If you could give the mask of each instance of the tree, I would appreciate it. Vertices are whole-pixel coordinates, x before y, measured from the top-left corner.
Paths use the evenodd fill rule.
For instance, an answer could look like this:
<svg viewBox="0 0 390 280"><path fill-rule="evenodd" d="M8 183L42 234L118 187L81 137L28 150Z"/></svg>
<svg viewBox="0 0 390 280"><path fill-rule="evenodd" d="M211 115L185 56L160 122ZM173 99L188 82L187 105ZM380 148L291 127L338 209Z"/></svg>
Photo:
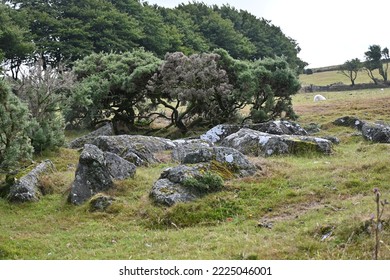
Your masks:
<svg viewBox="0 0 390 280"><path fill-rule="evenodd" d="M225 19L219 14L203 3L198 3L194 2L186 5L182 4L178 6L178 9L186 13L188 17L191 17L194 22L198 27L201 33L207 40L211 50L218 48L222 48L226 50L235 58L247 59L252 57L256 50L256 49L252 42L246 37L235 29L233 22L229 19Z"/></svg>
<svg viewBox="0 0 390 280"><path fill-rule="evenodd" d="M14 10L7 6L0 3L0 27L1 25L0 34L0 64L4 59L9 68L13 79L17 79L22 62L25 61L34 49L34 44L30 42L26 24L24 20L25 14Z"/></svg>
<svg viewBox="0 0 390 280"><path fill-rule="evenodd" d="M293 119L297 118L292 107L291 96L299 90L300 85L295 72L289 68L288 64L283 58L271 59L266 59L254 62L236 60L230 56L226 50L218 49L214 53L186 56L182 53L168 54L158 71L148 83L148 95L155 106L151 110L156 110L160 104L170 111L170 113L160 112L158 116L166 118L184 134L192 127L196 125L214 125L226 122L237 122L239 110L246 106L250 107L250 115L245 119L250 119L255 122L260 122L282 117Z"/></svg>
<svg viewBox="0 0 390 280"><path fill-rule="evenodd" d="M272 57L272 58L284 56L292 69L296 68L300 74L303 70L308 64L304 62L297 56L300 52L300 48L296 41L282 33L280 28L274 25L270 21L263 18L258 18L247 11L241 10L240 11L228 5L223 5L220 7L214 5L213 10L220 14L223 19L229 19L234 25L235 30L239 32L251 41L255 47L255 53L250 57L246 57L246 59L262 59L266 57Z"/></svg>
<svg viewBox="0 0 390 280"><path fill-rule="evenodd" d="M382 51L380 46L378 45L371 45L370 47L369 45L369 49L366 53L365 51L365 56L366 60L364 64L368 75L373 81L377 85L378 81L374 76L373 71L377 69L378 69L381 74L382 63L381 61L382 55Z"/></svg>
<svg viewBox="0 0 390 280"><path fill-rule="evenodd" d="M63 107L68 96L70 96L75 84L74 74L69 71L53 69L49 66L43 70L43 61L38 61L29 68L29 73L23 76L20 81L15 82L15 91L18 97L28 105L31 115L31 123L28 130L35 152L40 152L44 150L62 146L65 140L64 130L65 126L62 111Z"/></svg>
<svg viewBox="0 0 390 280"><path fill-rule="evenodd" d="M27 133L27 129L29 125L29 116L27 107L23 104L20 101L11 91L9 87L4 80L0 80L0 160L0 170L7 172L11 171L13 168L17 168L21 162L30 159L33 149L30 144L30 140Z"/></svg>
<svg viewBox="0 0 390 280"><path fill-rule="evenodd" d="M162 16L166 24L172 29L176 29L179 37L180 43L176 49L171 48L170 52L182 52L186 55L190 55L196 53L201 53L209 51L209 46L206 40L199 30L199 28L191 18L185 12L178 9L159 8L158 10Z"/></svg>
<svg viewBox="0 0 390 280"><path fill-rule="evenodd" d="M25 0L13 0L12 3L17 6L19 11L26 13L25 21L27 22L31 31L33 41L37 47L36 56L44 62L44 69L48 64L55 67L60 64L69 63L71 66L74 61L82 58L94 52L107 52L114 51L123 52L138 46L138 42L142 36L142 31L137 20L133 17L121 12L117 10L113 4L108 1L98 0L86 0L82 1L70 0L65 1L59 0L48 1L46 0L37 0L33 1Z"/></svg>
<svg viewBox="0 0 390 280"><path fill-rule="evenodd" d="M127 131L135 130L136 121L142 119L147 105L146 98L146 86L147 82L156 71L161 61L151 53L141 49L130 52L126 52L121 54L111 53L92 54L75 63L74 70L79 83L69 100L69 106L66 111L65 117L68 122L75 126L81 125L91 127L102 121L112 118L115 130L119 133L119 127L124 126Z"/></svg>
<svg viewBox="0 0 390 280"><path fill-rule="evenodd" d="M195 54L187 56L180 52L167 54L164 61L159 70L148 83L149 96L152 102L155 106L162 105L171 112L167 118L165 114L159 114L160 117L166 118L171 120L171 125L175 125L184 135L188 130L192 123L213 124L218 124L234 117L234 112L230 111L227 112L223 109L228 107L229 99L232 93L232 87L229 83L226 71L222 69L218 66L219 55L215 54Z"/></svg>
<svg viewBox="0 0 390 280"><path fill-rule="evenodd" d="M251 108L250 114L248 118L255 122L262 122L272 120L281 117L294 120L297 117L292 106L292 95L296 94L300 88L300 84L295 71L291 69L286 61L282 58L266 58L266 59L253 62L252 69L255 83L254 86L254 93L250 101L248 102Z"/></svg>
<svg viewBox="0 0 390 280"><path fill-rule="evenodd" d="M350 60L349 60L344 63L341 67L340 73L344 75L350 79L351 81L351 86L353 86L355 85L355 81L357 77L358 72L361 71L362 67L362 65L361 61L357 58L354 59Z"/></svg>
<svg viewBox="0 0 390 280"><path fill-rule="evenodd" d="M382 77L383 77L385 83L388 79L388 72L390 56L389 57L389 52L388 48L384 48L382 51L383 62L382 63L380 69L379 67L379 72Z"/></svg>

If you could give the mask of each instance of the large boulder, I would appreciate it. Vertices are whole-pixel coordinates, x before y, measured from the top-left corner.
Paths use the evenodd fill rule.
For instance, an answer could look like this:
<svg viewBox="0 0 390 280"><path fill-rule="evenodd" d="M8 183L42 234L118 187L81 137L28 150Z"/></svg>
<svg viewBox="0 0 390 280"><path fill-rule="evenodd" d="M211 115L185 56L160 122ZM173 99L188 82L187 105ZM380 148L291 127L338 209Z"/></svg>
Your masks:
<svg viewBox="0 0 390 280"><path fill-rule="evenodd" d="M254 130L271 134L280 135L308 135L307 131L301 127L298 123L286 121L269 121L269 122L247 125L243 128L248 128Z"/></svg>
<svg viewBox="0 0 390 280"><path fill-rule="evenodd" d="M390 126L388 126L381 124L371 124L365 123L362 128L362 134L365 139L371 141L378 143L390 143Z"/></svg>
<svg viewBox="0 0 390 280"><path fill-rule="evenodd" d="M293 122L285 121L269 121L269 122L253 124L248 124L241 126L239 125L223 124L215 126L204 134L200 136L201 139L213 143L219 143L223 141L226 137L238 131L243 128L248 128L254 130L271 134L280 135L308 135L305 129L304 129L298 124Z"/></svg>
<svg viewBox="0 0 390 280"><path fill-rule="evenodd" d="M234 175L243 177L246 176L250 176L254 174L256 170L255 166L247 159L245 155L233 148L220 146L221 147L212 147L199 144L189 144L185 145L182 145L175 148L172 153L172 158L182 164L189 164L204 163L208 162L215 161L221 164L231 171L229 174L233 173Z"/></svg>
<svg viewBox="0 0 390 280"><path fill-rule="evenodd" d="M134 176L136 169L135 165L121 158L115 154L108 152L104 152L94 145L86 144L80 156L78 165L76 170L75 179L71 187L71 191L68 197L68 201L77 205L81 204L95 194L106 191L113 187L113 180L116 179L122 180Z"/></svg>
<svg viewBox="0 0 390 280"><path fill-rule="evenodd" d="M68 147L72 149L78 149L83 148L85 144L89 144L93 142L96 137L101 136L110 136L114 135L113 124L110 122L92 132L84 136L75 139L69 143L68 142Z"/></svg>
<svg viewBox="0 0 390 280"><path fill-rule="evenodd" d="M154 152L155 153L167 150L171 150L176 146L171 140L163 138L158 137L135 135L120 135L116 136L101 136L96 138L92 143L93 144L103 151L114 153L128 161L133 163L137 166L146 165L157 162L157 160L154 156Z"/></svg>
<svg viewBox="0 0 390 280"><path fill-rule="evenodd" d="M348 116L344 116L344 117L339 118L334 121L333 122L334 125L341 126L349 127L357 129L357 130L361 131L365 123L365 122L355 117Z"/></svg>
<svg viewBox="0 0 390 280"><path fill-rule="evenodd" d="M16 202L21 202L38 201L40 197L39 184L39 179L41 175L54 172L55 170L54 164L49 160L45 160L37 166L26 175L22 177L18 180L11 186L10 191L7 198L11 201Z"/></svg>
<svg viewBox="0 0 390 280"><path fill-rule="evenodd" d="M189 202L204 196L210 193L222 190L224 186L224 181L218 173L214 172L210 169L211 164L205 163L207 164L198 164L189 166L187 165L181 165L164 170L159 178L153 186L150 192L150 196L154 201L156 203L171 206L179 202Z"/></svg>
<svg viewBox="0 0 390 280"><path fill-rule="evenodd" d="M231 134L237 132L240 128L241 130L241 126L237 125L225 124L221 124L212 128L208 131L202 135L201 134L200 139L213 143L218 143L222 141L223 139Z"/></svg>
<svg viewBox="0 0 390 280"><path fill-rule="evenodd" d="M324 154L330 154L332 151L332 142L325 139L315 137L292 135L276 135L257 131L245 128L227 137L222 141L221 145L234 148L246 155L264 156L268 156L280 154L298 154L310 152L318 152Z"/></svg>
<svg viewBox="0 0 390 280"><path fill-rule="evenodd" d="M235 149L227 147L211 147L198 142L177 146L172 152L173 158L181 163L181 165L164 170L159 179L155 182L149 196L157 203L169 206L179 202L188 202L203 196L208 193L221 190L223 186L223 180L228 180L237 177L252 176L256 171L256 167L240 152Z"/></svg>
<svg viewBox="0 0 390 280"><path fill-rule="evenodd" d="M113 153L108 152L104 152L104 155L105 163L112 178L116 180L123 180L134 176L136 172L136 166L132 163L124 159Z"/></svg>
<svg viewBox="0 0 390 280"><path fill-rule="evenodd" d="M179 166L167 169L163 171L159 178L154 184L150 193L150 197L157 203L166 205L171 206L179 202L188 202L194 200L198 198L198 194L193 190L184 186L183 183L186 179L195 177L201 174L202 165L192 166L183 165L179 165Z"/></svg>

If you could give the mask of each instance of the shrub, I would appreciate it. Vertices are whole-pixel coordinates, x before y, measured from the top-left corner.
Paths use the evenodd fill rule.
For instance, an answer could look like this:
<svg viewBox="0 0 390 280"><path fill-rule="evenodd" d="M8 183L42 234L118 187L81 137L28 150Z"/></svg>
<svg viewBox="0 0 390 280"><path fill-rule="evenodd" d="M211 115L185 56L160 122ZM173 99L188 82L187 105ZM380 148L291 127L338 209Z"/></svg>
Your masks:
<svg viewBox="0 0 390 280"><path fill-rule="evenodd" d="M33 149L30 143L30 140L27 134L27 129L29 125L28 114L28 109L16 96L12 94L10 89L4 80L0 80L0 159L0 170L3 170L7 172L18 166L21 160L30 159Z"/></svg>
<svg viewBox="0 0 390 280"><path fill-rule="evenodd" d="M183 185L186 187L195 189L201 193L210 193L219 191L223 188L224 184L222 177L216 174L210 172L206 172L203 176L199 176L188 178L187 179L183 181Z"/></svg>

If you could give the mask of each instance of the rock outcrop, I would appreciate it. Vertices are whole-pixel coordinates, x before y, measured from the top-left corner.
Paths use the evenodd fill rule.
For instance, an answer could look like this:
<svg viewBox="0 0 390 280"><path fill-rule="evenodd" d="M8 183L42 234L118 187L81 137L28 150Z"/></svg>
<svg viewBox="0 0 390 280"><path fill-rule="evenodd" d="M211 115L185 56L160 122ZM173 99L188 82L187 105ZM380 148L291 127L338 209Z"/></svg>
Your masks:
<svg viewBox="0 0 390 280"><path fill-rule="evenodd" d="M41 163L26 175L22 177L18 180L11 186L10 191L7 197L10 201L15 202L21 202L38 201L41 194L39 190L39 177L44 174L51 173L55 171L55 167L53 163L49 160L45 160L45 161Z"/></svg>
<svg viewBox="0 0 390 280"><path fill-rule="evenodd" d="M187 179L196 177L201 175L202 170L206 168L202 164L193 166L181 165L171 168L169 168L163 171L159 178L154 184L150 192L150 196L156 203L171 206L179 202L187 202L195 200L199 197L199 193L192 189L184 186L183 182Z"/></svg>
<svg viewBox="0 0 390 280"><path fill-rule="evenodd" d="M75 179L71 187L71 191L68 197L68 201L74 204L79 205L96 194L107 190L113 187L113 179L125 179L129 177L133 177L136 171L135 165L121 158L115 154L108 152L104 152L94 145L86 144L80 156L75 176Z"/></svg>
<svg viewBox="0 0 390 280"><path fill-rule="evenodd" d="M97 194L89 201L90 211L94 212L97 211L105 211L108 207L112 205L112 204L115 200L114 198L103 194Z"/></svg>
<svg viewBox="0 0 390 280"><path fill-rule="evenodd" d="M241 153L235 149L227 147L211 147L195 143L178 146L173 152L173 158L181 163L181 165L164 170L159 179L155 182L149 196L157 203L171 206L178 202L188 202L203 196L208 193L217 191L222 188L223 180L228 180L237 177L252 176L256 171L256 167Z"/></svg>
<svg viewBox="0 0 390 280"><path fill-rule="evenodd" d="M203 140L208 141L212 143L220 143L228 136L238 131L243 128L246 128L254 130L271 134L280 135L308 135L305 129L304 129L298 124L293 122L285 121L269 121L269 122L254 124L249 124L241 126L237 125L223 124L215 126L200 137Z"/></svg>
<svg viewBox="0 0 390 280"><path fill-rule="evenodd" d="M112 123L108 123L96 130L84 136L75 139L68 144L68 147L72 149L79 149L83 148L85 144L89 144L93 142L96 137L101 136L110 136L114 135L114 132Z"/></svg>
<svg viewBox="0 0 390 280"><path fill-rule="evenodd" d="M204 163L214 161L218 162L224 165L229 169L234 171L235 175L243 177L250 176L254 174L256 170L255 166L240 152L234 148L218 146L219 147L213 147L201 146L193 144L189 144L175 148L172 153L172 158L182 164L189 164Z"/></svg>
<svg viewBox="0 0 390 280"><path fill-rule="evenodd" d="M157 161L153 154L160 151L171 150L177 146L171 140L163 138L158 137L135 135L119 135L117 136L101 136L96 138L92 143L93 144L103 151L111 152L138 166L142 165L146 165L157 162Z"/></svg>
<svg viewBox="0 0 390 280"><path fill-rule="evenodd" d="M311 152L316 152L324 154L330 154L332 151L332 143L328 140L316 137L292 135L277 135L266 133L244 128L233 134L227 137L222 141L221 145L234 148L246 155L263 156L268 156L282 154L301 154Z"/></svg>
<svg viewBox="0 0 390 280"><path fill-rule="evenodd" d="M371 141L378 143L390 143L390 126L388 126L381 124L371 124L365 123L362 127L362 134L365 139Z"/></svg>
<svg viewBox="0 0 390 280"><path fill-rule="evenodd" d="M334 125L341 126L349 127L354 128L360 131L361 131L363 126L365 123L365 122L355 117L347 116L336 119L333 123Z"/></svg>

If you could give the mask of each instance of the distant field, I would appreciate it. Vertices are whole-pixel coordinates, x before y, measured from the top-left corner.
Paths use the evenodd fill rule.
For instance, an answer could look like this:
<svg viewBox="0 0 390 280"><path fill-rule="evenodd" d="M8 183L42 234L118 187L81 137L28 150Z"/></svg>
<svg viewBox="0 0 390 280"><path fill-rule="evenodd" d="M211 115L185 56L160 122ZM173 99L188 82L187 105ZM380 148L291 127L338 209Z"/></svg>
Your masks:
<svg viewBox="0 0 390 280"><path fill-rule="evenodd" d="M352 84L351 83L350 79L342 74L338 71L329 71L316 73L310 75L302 74L298 77L304 87L306 85L311 85L311 84L319 86L324 86L336 83L342 83L348 85ZM355 81L356 84L361 83L371 83L372 81L368 76L365 71L359 72L356 80ZM376 70L374 73L375 77L380 78L379 72Z"/></svg>

